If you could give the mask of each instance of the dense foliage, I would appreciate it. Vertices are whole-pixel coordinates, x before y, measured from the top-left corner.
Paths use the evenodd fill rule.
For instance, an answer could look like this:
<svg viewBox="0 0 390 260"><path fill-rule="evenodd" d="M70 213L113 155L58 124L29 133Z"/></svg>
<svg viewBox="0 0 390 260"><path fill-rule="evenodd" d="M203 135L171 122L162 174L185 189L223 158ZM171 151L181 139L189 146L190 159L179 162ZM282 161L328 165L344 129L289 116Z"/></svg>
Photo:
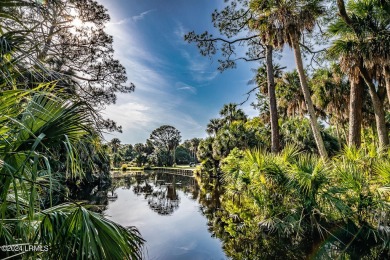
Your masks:
<svg viewBox="0 0 390 260"><path fill-rule="evenodd" d="M104 218L99 214L88 211L79 203L72 201L66 194L64 185L66 180L85 179L85 167L95 172L94 154L89 153L89 146L94 145L93 151L99 153L94 140L98 134L94 131L92 122L87 111L87 107L80 103L70 102L54 96L50 88L43 86L38 90L31 91L19 90L1 91L0 114L0 137L0 200L2 211L0 240L2 245L34 245L49 246L49 250L43 251L23 251L21 256L26 258L37 257L49 258L53 257L82 259L121 258L140 258L140 247L143 242L135 228L126 229ZM16 253L2 251L3 256ZM65 200L70 202L55 206Z"/></svg>
<svg viewBox="0 0 390 260"><path fill-rule="evenodd" d="M7 88L32 88L41 82L57 81L56 88L82 100L95 109L102 109L105 105L115 103L117 92L127 93L132 92L135 88L133 84L127 84L126 70L118 60L114 59L113 38L104 31L105 25L110 19L104 6L93 0L77 1L54 0L44 1L40 5L39 1L25 0L9 1L1 0L1 8L5 18L13 18L2 20L1 25L2 34L1 41L4 51L12 50L12 59L5 59L1 61L3 74L7 76L0 78L0 84ZM111 130L120 130L116 123L109 119L105 119L99 114L95 114L95 120L99 128ZM13 60L18 60L17 64L13 64Z"/></svg>
<svg viewBox="0 0 390 260"><path fill-rule="evenodd" d="M69 194L68 186L107 180L109 172L109 161L103 149L101 129L116 126L108 121L104 122L83 91L87 89L92 96L95 103L99 98L102 103L113 102L116 91L122 91L122 85L126 79L123 67L112 59L111 38L105 35L102 29L104 22L108 20L104 7L93 1L45 1L41 3L35 1L11 0L0 0L0 205L1 209L0 230L0 244L14 250L1 250L0 258L45 259L141 259L143 240L135 227L125 228L90 210L81 202L73 200L74 194ZM79 36L73 35L71 29L76 27L70 23L77 17L81 17L82 21L95 23L94 30L88 32L80 27ZM87 75L95 78L83 82L76 78ZM100 77L106 78L109 82L101 82ZM100 75L98 71L112 75ZM29 250L30 246L41 250ZM110 66L103 68L105 62Z"/></svg>
<svg viewBox="0 0 390 260"><path fill-rule="evenodd" d="M385 258L389 256L389 178L388 160L389 130L388 111L390 98L389 45L390 6L388 1L372 0L327 1L323 0L229 0L221 10L215 10L212 15L213 25L219 30L219 35L214 36L208 32L198 34L191 32L185 36L185 41L196 43L201 55L220 55L220 70L237 67L239 60L262 62L251 82L257 84L257 100L253 105L259 112L259 118L249 119L243 117L227 120L221 112L221 118L211 119L206 129L210 136L200 142L197 155L202 163L202 172L199 176L202 185L209 188L211 193L220 194L216 199L220 205L221 210L208 212L211 228L224 242L224 247L227 254L235 259L289 258L299 259L313 253L313 247L323 244L315 257L324 258L357 258L366 257ZM280 65L273 64L273 59L284 54L283 49L287 44L293 51L297 70L287 71Z"/></svg>

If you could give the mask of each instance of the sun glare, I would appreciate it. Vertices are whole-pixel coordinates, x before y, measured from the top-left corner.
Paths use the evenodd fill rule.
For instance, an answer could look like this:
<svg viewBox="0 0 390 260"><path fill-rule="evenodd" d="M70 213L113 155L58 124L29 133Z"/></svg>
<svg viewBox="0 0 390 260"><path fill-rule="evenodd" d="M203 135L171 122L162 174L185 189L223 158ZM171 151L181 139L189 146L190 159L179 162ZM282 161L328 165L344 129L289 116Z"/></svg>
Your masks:
<svg viewBox="0 0 390 260"><path fill-rule="evenodd" d="M73 26L77 28L77 27L81 27L83 23L82 20L77 17L71 22Z"/></svg>

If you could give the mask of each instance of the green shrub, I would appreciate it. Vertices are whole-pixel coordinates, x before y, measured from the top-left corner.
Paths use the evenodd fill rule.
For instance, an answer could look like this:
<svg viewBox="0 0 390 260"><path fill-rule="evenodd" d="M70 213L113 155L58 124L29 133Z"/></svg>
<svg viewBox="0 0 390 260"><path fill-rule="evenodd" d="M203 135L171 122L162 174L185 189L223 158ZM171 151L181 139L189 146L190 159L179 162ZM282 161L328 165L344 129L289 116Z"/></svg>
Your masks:
<svg viewBox="0 0 390 260"><path fill-rule="evenodd" d="M152 169L150 164L148 163L147 162L144 166L144 170L151 170Z"/></svg>
<svg viewBox="0 0 390 260"><path fill-rule="evenodd" d="M121 169L123 171L127 171L128 166L126 165L128 164L122 164Z"/></svg>

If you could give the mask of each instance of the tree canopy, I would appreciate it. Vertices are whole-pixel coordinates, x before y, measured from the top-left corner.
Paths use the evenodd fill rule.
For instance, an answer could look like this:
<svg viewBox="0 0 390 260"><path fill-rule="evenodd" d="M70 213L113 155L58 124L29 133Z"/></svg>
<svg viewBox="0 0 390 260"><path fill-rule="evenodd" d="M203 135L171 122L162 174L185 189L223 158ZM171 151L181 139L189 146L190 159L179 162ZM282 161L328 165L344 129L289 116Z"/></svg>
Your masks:
<svg viewBox="0 0 390 260"><path fill-rule="evenodd" d="M129 93L134 91L134 85L127 82L126 70L120 62L114 58L113 38L104 31L105 25L110 19L105 7L97 2L92 0L77 1L51 0L39 5L33 1L17 2L27 4L9 5L5 7L16 19L4 22L2 28L6 32L2 38L6 42L2 43L12 48L12 56L18 60L18 65L8 69L8 74L13 74L20 84L27 83L31 89L35 86L34 82L49 81L58 81L56 87L80 100L85 102L94 109L100 110L106 105L115 103L117 93ZM112 130L120 130L116 123L109 119L104 120L97 112L95 117L100 127ZM6 79L10 76L0 79L10 87L11 82ZM40 71L32 69L40 65Z"/></svg>

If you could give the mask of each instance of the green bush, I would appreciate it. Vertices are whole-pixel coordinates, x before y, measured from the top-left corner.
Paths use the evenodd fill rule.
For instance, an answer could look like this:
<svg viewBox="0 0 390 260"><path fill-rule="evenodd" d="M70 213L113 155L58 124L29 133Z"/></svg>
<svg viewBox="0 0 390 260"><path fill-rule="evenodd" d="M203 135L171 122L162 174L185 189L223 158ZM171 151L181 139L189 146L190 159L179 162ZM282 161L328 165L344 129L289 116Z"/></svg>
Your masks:
<svg viewBox="0 0 390 260"><path fill-rule="evenodd" d="M281 237L295 237L298 241L322 232L328 227L341 223L348 223L349 228L346 232L330 233L332 237L338 241L344 241L346 245L357 239L365 240L372 236L377 238L373 246L381 246L386 247L390 244L388 232L382 232L389 215L389 196L390 170L389 155L368 146L360 149L347 147L329 160L325 161L314 154L302 152L300 145L288 145L278 154L273 154L259 149L245 150L233 149L221 164L226 195L233 204L235 197L240 193L240 200L234 205L246 210L238 217L244 220L246 226L256 225L263 230L270 230ZM248 214L252 217L247 218Z"/></svg>
<svg viewBox="0 0 390 260"><path fill-rule="evenodd" d="M150 164L148 163L147 162L144 166L144 170L151 170L152 169Z"/></svg>
<svg viewBox="0 0 390 260"><path fill-rule="evenodd" d="M122 164L121 169L123 171L127 171L128 166L126 165L128 164Z"/></svg>

